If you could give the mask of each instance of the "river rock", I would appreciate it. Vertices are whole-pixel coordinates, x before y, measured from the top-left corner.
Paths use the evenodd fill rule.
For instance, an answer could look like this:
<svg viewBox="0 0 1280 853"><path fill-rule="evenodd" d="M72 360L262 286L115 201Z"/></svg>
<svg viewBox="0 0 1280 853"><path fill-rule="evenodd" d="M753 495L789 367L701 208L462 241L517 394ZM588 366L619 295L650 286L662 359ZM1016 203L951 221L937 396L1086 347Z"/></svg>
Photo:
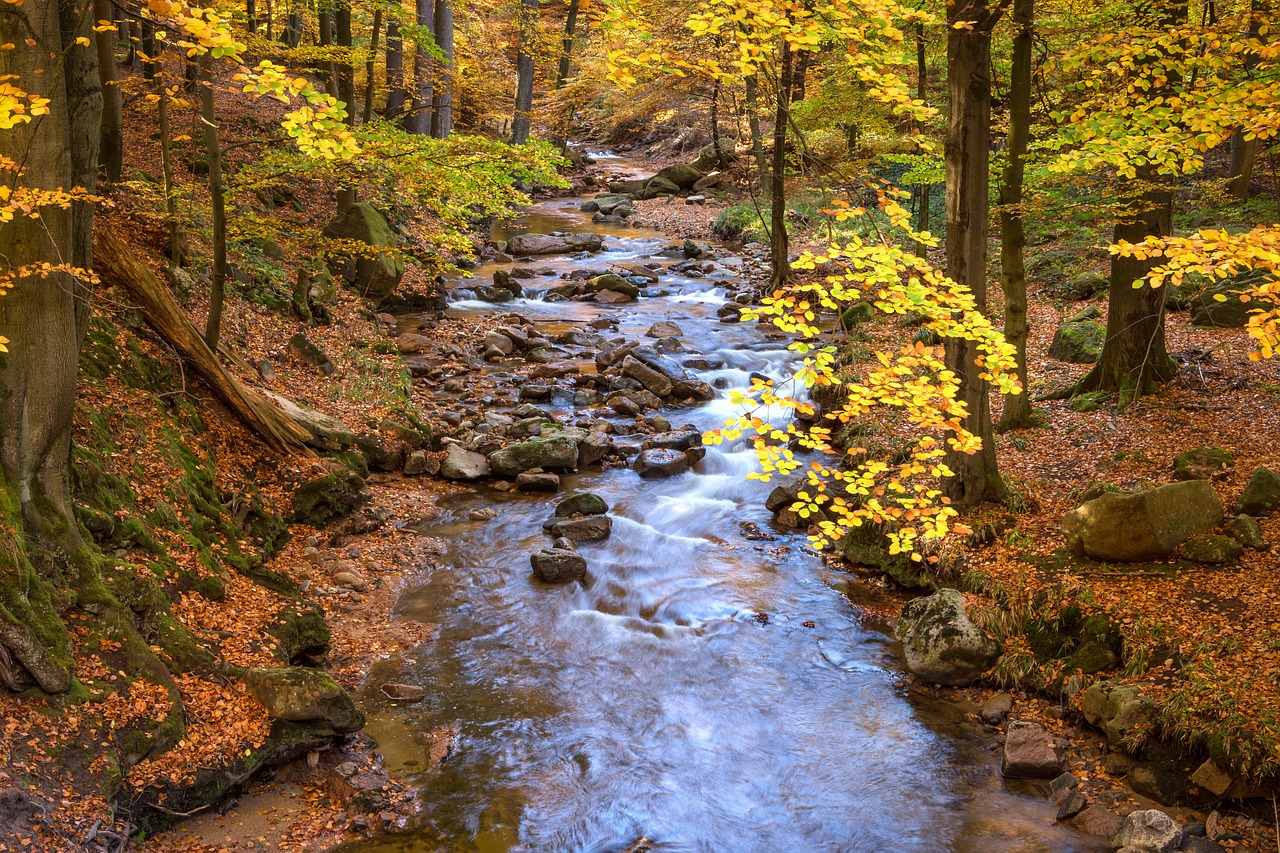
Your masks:
<svg viewBox="0 0 1280 853"><path fill-rule="evenodd" d="M602 247L604 238L600 235L587 233L560 235L525 234L515 236L508 241L508 252L518 255L568 254L582 251L597 251Z"/></svg>
<svg viewBox="0 0 1280 853"><path fill-rule="evenodd" d="M682 164L674 164L661 169L647 185L652 187L654 179L662 179L675 186L679 190L689 190L703 177L703 173L692 165Z"/></svg>
<svg viewBox="0 0 1280 853"><path fill-rule="evenodd" d="M674 196L680 192L680 186L660 175L651 178L637 195L639 199L645 200L655 198L663 195Z"/></svg>
<svg viewBox="0 0 1280 853"><path fill-rule="evenodd" d="M566 519L553 516L548 522L547 532L556 537L563 537L575 542L603 541L611 535L612 519L606 515L593 515L579 518Z"/></svg>
<svg viewBox="0 0 1280 853"><path fill-rule="evenodd" d="M532 473L528 472L522 472L515 476L515 486L518 491L533 493L553 493L559 490L560 484L560 478L555 474L547 472Z"/></svg>
<svg viewBox="0 0 1280 853"><path fill-rule="evenodd" d="M1158 810L1153 809L1133 812L1125 818L1121 827L1109 840L1113 849L1129 849L1131 853L1167 853L1178 850L1182 840L1182 833L1178 824L1166 814Z"/></svg>
<svg viewBox="0 0 1280 853"><path fill-rule="evenodd" d="M1254 472L1249 482L1237 501L1236 512L1250 516L1263 517L1271 515L1280 505L1280 476L1265 467L1258 467Z"/></svg>
<svg viewBox="0 0 1280 853"><path fill-rule="evenodd" d="M639 296L639 287L616 273L607 273L589 279L587 283L588 289L599 297L602 293L611 291L624 295L632 300Z"/></svg>
<svg viewBox="0 0 1280 853"><path fill-rule="evenodd" d="M357 731L364 726L364 717L351 698L331 676L320 670L307 667L280 666L251 668L241 677L249 693L266 707L271 718L297 722L322 722L341 734Z"/></svg>
<svg viewBox="0 0 1280 853"><path fill-rule="evenodd" d="M403 472L406 476L420 476L428 472L428 457L424 450L414 450L409 453L405 460Z"/></svg>
<svg viewBox="0 0 1280 853"><path fill-rule="evenodd" d="M911 600L904 607L895 632L902 642L908 669L922 680L945 685L963 685L971 683L994 665L1000 653L1000 644L977 628L968 618L962 593L954 589L944 588L932 595Z"/></svg>
<svg viewBox="0 0 1280 853"><path fill-rule="evenodd" d="M1106 681L1099 681L1087 688L1081 698L1081 711L1086 721L1091 725L1101 728L1112 746L1122 748L1127 737L1154 719L1157 709L1153 701L1142 695L1138 687Z"/></svg>
<svg viewBox="0 0 1280 853"><path fill-rule="evenodd" d="M504 356L511 355L515 349L515 342L508 336L496 331L491 331L485 335L481 345L482 349L496 349Z"/></svg>
<svg viewBox="0 0 1280 853"><path fill-rule="evenodd" d="M336 240L349 240L363 243L378 251L361 253L352 257L336 258L330 262L330 268L335 276L343 278L351 289L368 299L382 299L390 295L397 287L404 275L405 262L393 252L402 243L385 219L370 205L358 202L329 223L323 231L325 238Z"/></svg>
<svg viewBox="0 0 1280 853"><path fill-rule="evenodd" d="M581 555L569 550L554 548L541 551L531 556L531 565L537 579L550 584L560 584L585 579L587 568L586 560Z"/></svg>
<svg viewBox="0 0 1280 853"><path fill-rule="evenodd" d="M390 700L400 702L417 702L425 697L425 690L421 686L401 683L389 683L382 684L379 691Z"/></svg>
<svg viewBox="0 0 1280 853"><path fill-rule="evenodd" d="M647 390L660 397L668 397L673 391L673 382L661 372L636 358L629 355L624 358L622 365L622 375L636 380Z"/></svg>
<svg viewBox="0 0 1280 853"><path fill-rule="evenodd" d="M642 445L642 451L654 448L686 451L690 449L703 447L703 437L701 432L696 430L680 430L656 434L645 439Z"/></svg>
<svg viewBox="0 0 1280 853"><path fill-rule="evenodd" d="M633 301L636 297L617 290L610 289L600 291L594 295L594 299L597 303L604 304L618 304L626 302Z"/></svg>
<svg viewBox="0 0 1280 853"><path fill-rule="evenodd" d="M683 452L669 449L656 449L642 450L631 467L643 478L662 478L676 476L691 470L691 461Z"/></svg>
<svg viewBox="0 0 1280 853"><path fill-rule="evenodd" d="M1013 706L1013 697L1007 693L998 693L989 698L981 707L980 715L984 721L990 725L999 725L1012 710Z"/></svg>
<svg viewBox="0 0 1280 853"><path fill-rule="evenodd" d="M1008 725L1002 760L1002 774L1007 778L1053 779L1065 772L1065 758L1053 743L1047 732L1038 724L1026 721L1013 721Z"/></svg>
<svg viewBox="0 0 1280 853"><path fill-rule="evenodd" d="M556 505L555 516L562 518L568 518L579 516L604 515L609 511L609 505L598 495L587 492L580 492L566 498Z"/></svg>
<svg viewBox="0 0 1280 853"><path fill-rule="evenodd" d="M698 380L687 379L676 382L673 386L672 397L684 400L694 400L700 402L706 402L715 398L717 394L715 388L708 383Z"/></svg>
<svg viewBox="0 0 1280 853"><path fill-rule="evenodd" d="M1131 494L1107 493L1086 503L1064 516L1061 527L1073 552L1099 560L1138 562L1162 559L1171 555L1178 546L1193 535L1214 529L1223 519L1223 507L1211 485L1205 480L1189 480Z"/></svg>
<svg viewBox="0 0 1280 853"><path fill-rule="evenodd" d="M333 520L346 517L367 501L369 496L364 489L364 480L357 472L336 459L320 459L313 474L295 490L292 497L292 512L289 518L291 522L309 524L318 528Z"/></svg>
<svg viewBox="0 0 1280 853"><path fill-rule="evenodd" d="M511 478L523 472L536 468L549 470L570 471L578 468L578 445L570 438L561 436L547 439L539 439L510 445L489 455L489 463L495 473L501 477Z"/></svg>
<svg viewBox="0 0 1280 853"><path fill-rule="evenodd" d="M444 479L456 481L475 481L488 476L490 472L490 465L488 459L480 453L467 450L456 444L449 444L441 468L441 475Z"/></svg>

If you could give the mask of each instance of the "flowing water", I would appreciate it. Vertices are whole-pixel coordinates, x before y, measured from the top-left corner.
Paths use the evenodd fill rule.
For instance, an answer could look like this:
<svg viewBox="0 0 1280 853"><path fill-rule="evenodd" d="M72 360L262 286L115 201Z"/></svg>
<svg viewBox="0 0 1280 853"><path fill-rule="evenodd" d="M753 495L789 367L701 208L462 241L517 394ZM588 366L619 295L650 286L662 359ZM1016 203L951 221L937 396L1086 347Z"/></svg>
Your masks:
<svg viewBox="0 0 1280 853"><path fill-rule="evenodd" d="M448 543L439 568L399 600L398 616L440 625L432 640L371 673L370 688L389 680L421 683L428 698L412 706L389 706L369 689L370 726L390 769L420 787L424 821L409 834L352 845L350 851L560 851L620 853L644 837L655 851L733 851L737 853L854 851L1083 851L1104 848L1052 823L1054 807L1041 797L1005 790L989 745L946 703L909 697L901 684L899 652L884 631L862 621L844 593L852 590L850 577L827 569L799 536L771 529L763 501L771 486L745 479L755 461L744 449L720 446L686 475L645 482L629 469L566 477L564 491L590 490L606 498L615 521L610 539L580 546L591 567L587 583L552 587L531 578L528 555L550 543L540 527L558 500L486 490L445 501L445 513L421 530ZM661 295L620 306L524 299L497 307L460 299L452 312L516 311L553 329L577 325L604 314L619 318L624 335L639 336L657 319L673 320L683 327L686 350L724 363L698 377L725 387L745 387L753 370L781 380L792 373L791 353L752 325L719 324L714 313L727 299L716 280L663 276ZM597 230L608 235L605 253L584 260L539 258L534 265L564 270L650 256L673 241L635 228L594 229L575 199L539 204L505 233ZM699 408L666 412L672 423L713 429L734 411L723 397ZM758 542L743 536L742 523L754 523L777 538ZM469 520L472 509L496 508L491 522ZM493 275L491 264L474 272L480 280Z"/></svg>

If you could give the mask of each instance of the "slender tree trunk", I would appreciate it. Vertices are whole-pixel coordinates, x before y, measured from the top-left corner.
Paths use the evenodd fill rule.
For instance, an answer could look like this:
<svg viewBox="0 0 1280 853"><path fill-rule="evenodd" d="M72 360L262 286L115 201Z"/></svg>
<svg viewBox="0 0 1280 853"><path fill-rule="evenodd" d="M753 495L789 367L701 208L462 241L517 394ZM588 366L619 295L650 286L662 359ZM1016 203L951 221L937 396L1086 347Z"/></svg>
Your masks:
<svg viewBox="0 0 1280 853"><path fill-rule="evenodd" d="M185 240L179 219L175 184L173 174L171 156L171 136L169 120L169 97L167 88L161 84L158 110L162 171L166 200L166 217L169 234L169 256L171 264L175 267L183 267L186 258Z"/></svg>
<svg viewBox="0 0 1280 853"><path fill-rule="evenodd" d="M154 22L149 19L143 19L141 26L143 48L146 58L143 63L144 80L154 81L160 68L159 55L159 47L155 37L156 31Z"/></svg>
<svg viewBox="0 0 1280 853"><path fill-rule="evenodd" d="M204 54L200 59L201 77L201 110L209 172L209 182L212 204L213 248L210 299L205 334L205 340L210 349L216 352L220 334L227 270L226 214L222 170L222 155L216 118L212 72L212 60L210 54Z"/></svg>
<svg viewBox="0 0 1280 853"><path fill-rule="evenodd" d="M722 87L720 79L716 77L713 81L710 103L710 120L713 151L715 152L715 169L723 169L728 167L728 158L725 152L721 137L719 113L720 97Z"/></svg>
<svg viewBox="0 0 1280 853"><path fill-rule="evenodd" d="M403 45L398 22L390 21L387 27L386 61L387 95L384 116L387 120L394 120L403 113L406 97L403 72Z"/></svg>
<svg viewBox="0 0 1280 853"><path fill-rule="evenodd" d="M441 139L447 138L451 134L453 125L452 106L454 35L453 12L453 0L436 0L434 19L434 29L436 42L443 54L443 59L439 66L439 76L434 90L431 132L434 137Z"/></svg>
<svg viewBox="0 0 1280 853"><path fill-rule="evenodd" d="M256 35L258 29L256 0L246 0L246 27L249 33Z"/></svg>
<svg viewBox="0 0 1280 853"><path fill-rule="evenodd" d="M266 0L266 38L270 41L274 41L274 0Z"/></svg>
<svg viewBox="0 0 1280 853"><path fill-rule="evenodd" d="M282 37L286 45L290 48L296 48L301 42L303 26L303 16L297 11L296 0L290 4L286 17L285 29Z"/></svg>
<svg viewBox="0 0 1280 853"><path fill-rule="evenodd" d="M339 98L338 81L338 75L335 62L325 60L320 63L320 74L324 81L327 94ZM331 11L323 8L318 14L319 46L324 47L331 47L333 43L333 28Z"/></svg>
<svg viewBox="0 0 1280 853"><path fill-rule="evenodd" d="M780 50L780 65L773 133L772 167L770 173L771 216L770 245L772 273L771 282L774 289L784 286L790 276L789 253L789 242L786 226L786 202L785 179L787 132L790 110L790 99L793 82L793 54L788 44L783 40Z"/></svg>
<svg viewBox="0 0 1280 853"><path fill-rule="evenodd" d="M511 137L512 144L524 144L530 136L535 69L532 51L535 38L538 18L538 0L522 0L520 9L517 63L517 83Z"/></svg>
<svg viewBox="0 0 1280 853"><path fill-rule="evenodd" d="M338 64L338 99L346 107L346 125L354 129L356 112L355 97L355 69L352 59L352 13L350 0L339 0L336 10L336 37L338 46L345 51L344 60ZM357 191L355 186L340 186L337 195L337 206L339 213L343 213L356 203Z"/></svg>
<svg viewBox="0 0 1280 853"><path fill-rule="evenodd" d="M427 41L424 37L418 41L415 54L413 98L405 128L411 133L429 135L431 127L431 113L434 94L434 61L427 48ZM425 33L434 36L434 0L416 0L416 21L419 28Z"/></svg>
<svg viewBox="0 0 1280 853"><path fill-rule="evenodd" d="M951 279L969 288L979 311L986 311L989 153L991 87L989 75L991 30L995 22L984 0L957 0L948 10L948 76L949 124L945 146L947 227L946 238L946 272ZM968 414L962 425L982 441L982 449L972 454L949 452L945 461L954 474L943 483L943 491L954 505L968 507L990 499L1002 499L1005 490L997 470L987 384L980 376L982 369L975 363L979 353L974 342L958 339L946 340L946 365L959 377L958 399L966 404Z"/></svg>
<svg viewBox="0 0 1280 853"><path fill-rule="evenodd" d="M1029 140L1031 117L1032 53L1034 37L1034 0L1014 0L1012 15L1014 31L1009 101L1010 105L1008 149L1008 162L1003 174L1000 196L1001 262L1005 315L1005 338L1016 350L1016 374L1023 388L1022 394L1005 396L999 427L1002 431L1030 425L1032 416L1028 383L1026 353L1028 331L1026 282L1024 256L1026 241L1021 206L1023 196L1024 166Z"/></svg>
<svg viewBox="0 0 1280 853"><path fill-rule="evenodd" d="M123 100L118 78L114 50L114 32L110 30L93 33L96 47L98 70L102 91L103 107L100 138L100 159L108 183L118 183L121 177L123 162ZM93 0L93 13L96 20L109 20L111 15L111 0Z"/></svg>
<svg viewBox="0 0 1280 853"><path fill-rule="evenodd" d="M928 74L923 22L917 22L916 29L917 89L916 98L924 103L927 90ZM928 231L930 226L931 206L931 185L926 183L918 185L918 194L919 206L917 210L915 229L919 232ZM924 258L927 254L927 246L917 243L916 254Z"/></svg>
<svg viewBox="0 0 1280 853"><path fill-rule="evenodd" d="M370 45L365 69L366 73L366 82L362 120L362 124L368 124L372 117L376 75L376 59L379 47L379 37L382 25L383 10L378 7L375 11L372 26Z"/></svg>
<svg viewBox="0 0 1280 853"><path fill-rule="evenodd" d="M1232 196L1242 201L1248 200L1251 180L1258 147L1257 138L1249 140L1244 138L1244 128L1238 128L1231 141L1229 176L1229 190ZM1262 26L1270 17L1270 0L1251 0L1250 9L1250 22L1247 37L1251 39L1262 39ZM1248 51L1244 57L1245 71L1252 71L1257 62L1256 52Z"/></svg>
<svg viewBox="0 0 1280 853"><path fill-rule="evenodd" d="M768 170L768 162L764 149L762 132L759 117L758 79L755 74L745 79L745 104L752 147L752 152L757 168L757 184L763 189L766 185Z"/></svg>
<svg viewBox="0 0 1280 853"><path fill-rule="evenodd" d="M562 51L559 62L556 83L556 89L562 89L569 77L571 66L571 57L578 15L580 7L580 0L570 0L566 20L564 35L562 42Z"/></svg>
<svg viewBox="0 0 1280 853"><path fill-rule="evenodd" d="M72 509L68 476L79 351L88 322L88 292L81 277L59 271L49 276L15 277L12 290L0 298L0 334L9 339L9 353L0 355L0 543L0 643L26 678L48 693L65 692L72 684L71 641L53 598L74 599L64 588L97 586L96 566L88 562ZM0 41L18 47L0 52L0 75L11 76L29 94L50 99L48 114L0 133L0 156L22 165L22 172L0 171L4 186L49 190L93 186L97 175L102 95L96 52L73 47L76 38L93 39L94 8L87 4L28 2L0 16ZM6 273L44 264L68 264L84 270L91 266L92 205L74 204L68 209L43 207L39 220L20 214L0 229L0 252Z"/></svg>

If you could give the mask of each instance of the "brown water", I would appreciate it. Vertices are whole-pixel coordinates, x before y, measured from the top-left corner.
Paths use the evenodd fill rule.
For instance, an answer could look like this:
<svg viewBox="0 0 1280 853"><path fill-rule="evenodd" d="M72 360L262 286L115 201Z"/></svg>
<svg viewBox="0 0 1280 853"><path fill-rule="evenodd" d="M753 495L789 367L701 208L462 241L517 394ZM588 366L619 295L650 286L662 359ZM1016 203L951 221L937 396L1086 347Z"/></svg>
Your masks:
<svg viewBox="0 0 1280 853"><path fill-rule="evenodd" d="M862 622L843 594L850 577L828 570L800 537L775 531L775 541L748 541L739 527L744 521L771 528L762 502L770 486L746 480L754 458L741 447L714 447L693 472L668 480L643 482L628 469L569 477L564 487L600 493L612 506L613 534L608 541L581 546L591 568L588 583L549 588L530 576L528 554L549 544L540 527L556 500L482 491L450 502L442 516L422 530L447 542L441 568L401 597L399 616L441 625L431 642L375 669L364 698L371 710L369 728L391 770L420 786L424 822L406 835L351 845L348 851L561 851L619 853L646 837L655 851L761 853L828 851L1083 851L1107 849L1052 822L1054 807L1041 797L1005 790L990 746L945 703L910 698L901 685L901 655L889 636ZM499 307L550 323L580 323L606 312L621 319L624 332L638 334L659 318L681 324L688 351L722 359L725 367L699 377L741 388L752 370L782 379L792 372L791 355L752 326L717 324L714 310L725 301L714 280L663 277L660 296L612 307L524 299ZM537 260L561 270L647 256L672 242L651 231L612 228L604 254L584 260ZM574 200L539 204L516 226L544 232L593 230ZM672 423L715 428L734 410L723 397L700 408L667 413ZM387 679L422 684L428 698L413 706L389 707L375 689ZM468 521L469 511L488 506L500 511L492 522ZM490 311L495 307L462 301L455 312Z"/></svg>

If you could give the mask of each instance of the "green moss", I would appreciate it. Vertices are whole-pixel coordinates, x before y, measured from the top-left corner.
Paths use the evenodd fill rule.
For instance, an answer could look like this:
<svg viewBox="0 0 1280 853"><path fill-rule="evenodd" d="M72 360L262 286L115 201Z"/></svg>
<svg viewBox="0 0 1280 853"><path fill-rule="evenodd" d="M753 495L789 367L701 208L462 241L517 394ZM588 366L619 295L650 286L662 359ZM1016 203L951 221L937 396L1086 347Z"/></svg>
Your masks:
<svg viewBox="0 0 1280 853"><path fill-rule="evenodd" d="M282 611L277 618L277 623L267 631L279 641L273 655L283 663L292 663L301 656L318 656L327 653L330 647L331 634L322 611L314 605L299 604Z"/></svg>

